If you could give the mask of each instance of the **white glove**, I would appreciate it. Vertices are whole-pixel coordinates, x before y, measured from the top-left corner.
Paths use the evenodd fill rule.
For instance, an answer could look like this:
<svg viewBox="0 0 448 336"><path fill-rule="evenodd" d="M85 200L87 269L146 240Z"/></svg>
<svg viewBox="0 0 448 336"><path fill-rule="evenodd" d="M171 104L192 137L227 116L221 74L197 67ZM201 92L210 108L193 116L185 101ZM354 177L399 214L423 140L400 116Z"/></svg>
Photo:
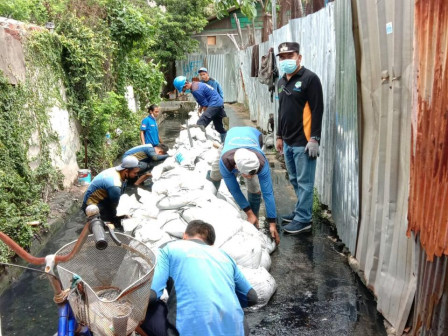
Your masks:
<svg viewBox="0 0 448 336"><path fill-rule="evenodd" d="M305 148L305 152L308 152L309 157L312 158L316 158L318 157L320 152L319 149L319 144L316 139L311 138L307 144Z"/></svg>

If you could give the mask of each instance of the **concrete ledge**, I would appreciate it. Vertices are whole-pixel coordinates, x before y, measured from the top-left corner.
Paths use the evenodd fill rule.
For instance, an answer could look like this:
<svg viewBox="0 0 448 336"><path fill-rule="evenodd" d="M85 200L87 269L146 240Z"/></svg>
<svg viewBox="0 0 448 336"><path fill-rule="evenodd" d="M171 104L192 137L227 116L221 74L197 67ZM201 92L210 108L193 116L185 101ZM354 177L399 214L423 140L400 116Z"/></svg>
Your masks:
<svg viewBox="0 0 448 336"><path fill-rule="evenodd" d="M34 255L38 255L57 231L63 227L66 222L70 217L72 215L80 209L82 198L87 186L78 187L74 185L71 189L56 192L48 202L50 206L50 214L48 220L48 225L45 229L44 227L37 233L36 233L30 247L30 254ZM11 284L11 283L18 279L25 270L17 267L6 267L5 271L0 273L0 296ZM23 260L17 257L9 263L25 266L28 266ZM31 267L37 268L40 266L32 266ZM39 269L43 270L43 265Z"/></svg>
<svg viewBox="0 0 448 336"><path fill-rule="evenodd" d="M185 112L189 112L194 110L196 106L196 102L184 101L163 101L159 104L162 113L171 112L177 112L181 113Z"/></svg>

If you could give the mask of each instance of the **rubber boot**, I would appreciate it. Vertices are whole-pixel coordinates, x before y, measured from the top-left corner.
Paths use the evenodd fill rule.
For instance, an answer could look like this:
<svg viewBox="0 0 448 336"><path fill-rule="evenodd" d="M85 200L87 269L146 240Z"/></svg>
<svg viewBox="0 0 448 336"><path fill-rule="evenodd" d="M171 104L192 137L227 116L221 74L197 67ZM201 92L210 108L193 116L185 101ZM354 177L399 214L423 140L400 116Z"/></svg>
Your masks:
<svg viewBox="0 0 448 336"><path fill-rule="evenodd" d="M220 133L221 142L223 145L226 137L227 132L223 133Z"/></svg>
<svg viewBox="0 0 448 336"><path fill-rule="evenodd" d="M214 187L215 185L216 190L219 190L220 185L221 181L222 180L215 180L211 178L211 171L209 171L211 170L207 171L206 179L213 183Z"/></svg>
<svg viewBox="0 0 448 336"><path fill-rule="evenodd" d="M261 194L259 193L252 193L248 192L248 200L251 208L256 217L258 218L261 201Z"/></svg>

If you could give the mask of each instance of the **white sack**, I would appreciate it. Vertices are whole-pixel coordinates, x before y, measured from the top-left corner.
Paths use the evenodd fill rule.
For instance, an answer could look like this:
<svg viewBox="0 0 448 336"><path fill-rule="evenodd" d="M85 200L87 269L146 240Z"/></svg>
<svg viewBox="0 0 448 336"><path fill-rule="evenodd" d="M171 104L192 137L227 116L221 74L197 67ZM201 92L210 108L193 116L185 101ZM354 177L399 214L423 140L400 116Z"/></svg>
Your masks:
<svg viewBox="0 0 448 336"><path fill-rule="evenodd" d="M162 163L156 166L151 170L152 178L153 181L157 180L161 177L162 173L169 171L175 168L176 166L175 160L174 157L170 156Z"/></svg>
<svg viewBox="0 0 448 336"><path fill-rule="evenodd" d="M142 219L138 218L124 218L126 219L122 219L121 222L124 232L131 232L138 226L142 224Z"/></svg>
<svg viewBox="0 0 448 336"><path fill-rule="evenodd" d="M120 198L119 203L117 207L117 212L116 216L121 216L130 215L133 209L138 208L140 205L136 199L135 195L130 195L124 194L120 196Z"/></svg>
<svg viewBox="0 0 448 336"><path fill-rule="evenodd" d="M253 224L244 220L242 224L242 231L248 234L257 238L260 242L263 249L264 249L270 254L275 250L277 245L276 246L275 241L262 230L258 230Z"/></svg>
<svg viewBox="0 0 448 336"><path fill-rule="evenodd" d="M209 202L213 195L202 190L197 190L191 191L185 190L174 194L163 197L157 204L157 207L162 210L177 209L184 207L188 205L192 205L204 203Z"/></svg>
<svg viewBox="0 0 448 336"><path fill-rule="evenodd" d="M154 182L154 183L152 187L152 192L158 195L166 195L173 192L174 191L180 190L181 178L180 176L173 176L169 179L163 178L161 178Z"/></svg>
<svg viewBox="0 0 448 336"><path fill-rule="evenodd" d="M272 263L270 255L266 249L262 249L261 254L260 267L262 267L269 271L271 267L271 263Z"/></svg>
<svg viewBox="0 0 448 336"><path fill-rule="evenodd" d="M220 214L216 212L216 209L208 208L193 207L189 208L182 212L182 216L186 221L187 223L193 220L202 220L210 224L214 227L216 236L215 246L220 247L228 240L241 230L242 224L240 220L228 216L224 214Z"/></svg>
<svg viewBox="0 0 448 336"><path fill-rule="evenodd" d="M260 242L255 238L241 231L240 231L223 244L221 247L226 253L232 257L239 266L251 268L255 269L260 267L261 258L262 250Z"/></svg>
<svg viewBox="0 0 448 336"><path fill-rule="evenodd" d="M170 235L177 238L182 239L184 233L187 226L187 224L179 215L178 218L167 221L163 226L162 229Z"/></svg>
<svg viewBox="0 0 448 336"><path fill-rule="evenodd" d="M266 305L276 290L277 289L277 285L275 280L272 276L266 269L262 267L255 269L240 267L240 269L245 277L251 285L256 292L258 297L258 304L250 308L258 309Z"/></svg>

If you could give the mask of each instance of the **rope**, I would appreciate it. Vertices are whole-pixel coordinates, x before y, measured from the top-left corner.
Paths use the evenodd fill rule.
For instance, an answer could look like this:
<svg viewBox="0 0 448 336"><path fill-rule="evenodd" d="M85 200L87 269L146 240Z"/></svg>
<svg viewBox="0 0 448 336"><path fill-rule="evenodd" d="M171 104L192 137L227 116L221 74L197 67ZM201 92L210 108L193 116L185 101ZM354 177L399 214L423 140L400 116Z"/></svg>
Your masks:
<svg viewBox="0 0 448 336"><path fill-rule="evenodd" d="M61 304L65 302L70 294L74 291L77 290L77 284L82 281L82 278L78 275L74 274L73 277L71 287L64 290L63 290L58 294L57 294L53 297L53 301L57 304Z"/></svg>
<svg viewBox="0 0 448 336"><path fill-rule="evenodd" d="M60 304L64 303L67 299L70 293L71 289L67 289L60 292L60 293L54 296L53 300L56 304Z"/></svg>

